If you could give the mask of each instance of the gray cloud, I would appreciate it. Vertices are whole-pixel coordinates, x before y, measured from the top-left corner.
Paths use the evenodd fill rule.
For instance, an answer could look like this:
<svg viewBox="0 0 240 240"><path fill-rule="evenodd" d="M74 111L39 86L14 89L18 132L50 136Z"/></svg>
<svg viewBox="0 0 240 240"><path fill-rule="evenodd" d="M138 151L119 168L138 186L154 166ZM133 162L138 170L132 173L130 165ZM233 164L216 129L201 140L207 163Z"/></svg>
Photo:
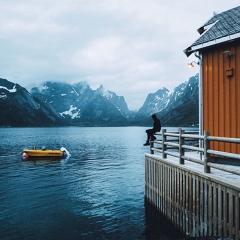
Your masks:
<svg viewBox="0 0 240 240"><path fill-rule="evenodd" d="M0 77L16 82L25 87L48 80L70 82L87 81L91 86L96 87L102 84L105 88L125 97L130 109L137 109L142 105L148 93L153 92L164 86L171 90L179 84L198 72L198 69L187 69L187 62L194 60L194 57L187 58L183 53L184 49L197 39L198 35L196 29L210 18L214 11L221 12L239 5L238 1L221 1L213 0L203 1L197 0L193 1L187 0L183 1L175 0L170 1L156 0L145 1L141 0L94 0L90 1L84 0L38 0L32 1L2 0L0 7L1 12L0 19Z"/></svg>

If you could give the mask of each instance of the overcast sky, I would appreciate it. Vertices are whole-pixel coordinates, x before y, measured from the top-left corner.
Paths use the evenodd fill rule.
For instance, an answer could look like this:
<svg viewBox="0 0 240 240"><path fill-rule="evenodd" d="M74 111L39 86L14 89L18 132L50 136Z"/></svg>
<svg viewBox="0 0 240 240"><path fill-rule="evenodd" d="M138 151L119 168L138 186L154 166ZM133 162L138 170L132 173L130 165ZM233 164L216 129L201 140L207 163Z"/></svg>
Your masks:
<svg viewBox="0 0 240 240"><path fill-rule="evenodd" d="M187 63L197 59L193 56L187 58L182 51L192 44L198 37L197 29L213 16L213 12L219 13L240 5L238 0L172 0L168 1L158 0L16 0L1 0L0 7L0 77L28 88L30 86L37 85L45 81L62 81L70 83L85 81L94 89L102 84L105 89L115 92L118 96L124 96L130 110L137 109L142 106L148 94L156 92L159 88L166 87L171 91L181 83L186 81L198 72L199 68L188 69Z"/></svg>

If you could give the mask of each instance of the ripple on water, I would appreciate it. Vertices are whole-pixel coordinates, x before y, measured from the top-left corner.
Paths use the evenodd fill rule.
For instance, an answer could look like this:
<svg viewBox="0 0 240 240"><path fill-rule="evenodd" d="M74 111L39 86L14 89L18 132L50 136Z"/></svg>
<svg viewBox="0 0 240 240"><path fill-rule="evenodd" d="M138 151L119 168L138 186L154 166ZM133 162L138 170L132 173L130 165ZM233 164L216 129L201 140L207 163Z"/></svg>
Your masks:
<svg viewBox="0 0 240 240"><path fill-rule="evenodd" d="M141 146L145 139L145 128L84 128L70 127L68 128L35 128L1 129L0 150L1 154L0 159L0 232L1 240L14 239L119 239L141 239L145 228L144 189L144 154L146 149ZM34 145L55 148L65 147L71 154L68 158L57 160L24 161L21 157L21 152L24 147L30 147Z"/></svg>

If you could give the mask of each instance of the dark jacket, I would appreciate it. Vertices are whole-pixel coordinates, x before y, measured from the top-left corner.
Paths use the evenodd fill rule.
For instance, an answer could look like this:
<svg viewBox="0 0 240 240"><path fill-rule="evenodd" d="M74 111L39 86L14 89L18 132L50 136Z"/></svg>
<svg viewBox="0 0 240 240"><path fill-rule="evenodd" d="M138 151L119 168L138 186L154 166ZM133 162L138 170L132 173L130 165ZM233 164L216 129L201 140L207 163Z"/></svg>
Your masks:
<svg viewBox="0 0 240 240"><path fill-rule="evenodd" d="M156 132L159 132L161 129L161 123L159 119L157 118L152 119L154 120L153 130Z"/></svg>

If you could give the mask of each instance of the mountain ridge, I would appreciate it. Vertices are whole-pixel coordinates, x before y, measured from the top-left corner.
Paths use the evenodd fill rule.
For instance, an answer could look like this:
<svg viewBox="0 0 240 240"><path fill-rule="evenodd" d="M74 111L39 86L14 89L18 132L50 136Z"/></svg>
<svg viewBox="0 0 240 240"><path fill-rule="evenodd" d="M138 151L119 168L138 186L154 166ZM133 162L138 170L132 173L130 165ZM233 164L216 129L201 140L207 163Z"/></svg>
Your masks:
<svg viewBox="0 0 240 240"><path fill-rule="evenodd" d="M29 92L24 88L17 84L12 83L5 79L0 78L0 106L2 110L0 118L0 126L72 126L130 126L137 125L141 126L152 125L151 116L154 113L161 118L162 125L173 126L198 126L198 75L192 77L187 81L176 87L171 94L167 88L162 88L153 93L149 93L141 108L137 111L130 111L123 96L119 96L115 93L105 89L102 85L95 90L91 89L87 82L79 82L74 84L70 84L62 82L46 81L32 88ZM11 113L13 107L20 117L17 120Z"/></svg>

